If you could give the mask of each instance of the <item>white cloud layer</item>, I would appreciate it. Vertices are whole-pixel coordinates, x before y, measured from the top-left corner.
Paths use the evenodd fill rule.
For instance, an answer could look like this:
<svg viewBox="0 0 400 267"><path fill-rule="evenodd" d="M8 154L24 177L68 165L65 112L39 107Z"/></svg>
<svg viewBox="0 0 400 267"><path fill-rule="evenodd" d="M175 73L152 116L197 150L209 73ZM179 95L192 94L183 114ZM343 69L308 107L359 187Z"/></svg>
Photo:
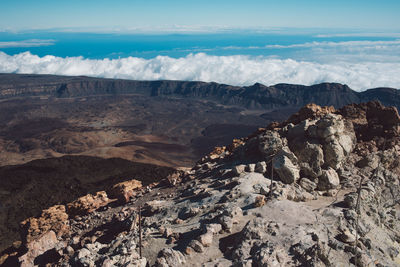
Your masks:
<svg viewBox="0 0 400 267"><path fill-rule="evenodd" d="M398 32L356 32L352 33L343 33L323 34L319 34L315 35L315 37L320 38L324 38L343 37L389 37L398 38L400 37L400 33Z"/></svg>
<svg viewBox="0 0 400 267"><path fill-rule="evenodd" d="M262 57L236 56L213 56L202 53L193 54L180 58L173 58L165 56L159 56L149 59L131 57L116 59L86 59L82 57L70 57L64 58L52 56L40 57L27 52L10 56L0 51L0 73L9 73L51 74L66 75L84 75L96 77L131 79L142 80L153 80L166 79L170 80L211 81L235 85L250 85L258 82L268 85L280 83L288 83L309 85L324 82L337 82L347 84L354 90L363 90L376 87L389 87L400 88L400 62L368 62L356 63L342 62L320 63Z"/></svg>
<svg viewBox="0 0 400 267"><path fill-rule="evenodd" d="M299 44L285 45L266 45L266 48L303 48L326 47L343 47L347 48L356 47L360 47L364 48L367 47L378 49L383 47L383 48L395 46L396 48L400 48L400 40L395 40L391 41L353 41L331 42L317 42L317 41Z"/></svg>
<svg viewBox="0 0 400 267"><path fill-rule="evenodd" d="M33 39L29 39L31 40L15 41L4 41L0 42L0 48L27 47L32 47L49 46L54 45L55 40L51 40Z"/></svg>

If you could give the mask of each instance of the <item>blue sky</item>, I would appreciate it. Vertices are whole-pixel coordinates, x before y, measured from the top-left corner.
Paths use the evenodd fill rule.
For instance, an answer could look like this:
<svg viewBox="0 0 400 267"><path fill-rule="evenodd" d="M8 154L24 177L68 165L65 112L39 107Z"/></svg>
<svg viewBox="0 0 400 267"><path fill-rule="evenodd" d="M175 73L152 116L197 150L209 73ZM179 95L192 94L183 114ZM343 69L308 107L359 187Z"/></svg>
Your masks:
<svg viewBox="0 0 400 267"><path fill-rule="evenodd" d="M52 28L97 29L131 29L140 28L147 29L175 27L183 27L194 28L199 27L258 28L281 27L306 28L330 28L374 30L400 30L400 0L394 0L260 0L200 0L193 1L169 0L76 0L63 1L45 0L0 0L0 29L5 30L46 29Z"/></svg>

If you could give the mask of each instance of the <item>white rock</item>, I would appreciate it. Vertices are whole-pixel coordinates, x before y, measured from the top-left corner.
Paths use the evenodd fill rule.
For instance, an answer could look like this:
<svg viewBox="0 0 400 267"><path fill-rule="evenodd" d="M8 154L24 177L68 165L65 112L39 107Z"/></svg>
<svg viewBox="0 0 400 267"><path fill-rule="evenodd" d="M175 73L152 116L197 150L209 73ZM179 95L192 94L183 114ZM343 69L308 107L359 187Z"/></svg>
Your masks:
<svg viewBox="0 0 400 267"><path fill-rule="evenodd" d="M248 164L245 169L246 172L254 172L255 170L255 164Z"/></svg>
<svg viewBox="0 0 400 267"><path fill-rule="evenodd" d="M297 159L295 155L291 152L285 151L286 150L282 150L274 157L273 162L273 166L274 170L277 174L282 182L287 183L285 184L290 184L294 182L300 178L300 169L298 165L293 162L293 161Z"/></svg>
<svg viewBox="0 0 400 267"><path fill-rule="evenodd" d="M338 175L336 171L334 169L330 168L328 170L324 170L323 169L322 174L319 178L318 189L321 190L326 190L333 189L337 188L340 184L340 180Z"/></svg>
<svg viewBox="0 0 400 267"><path fill-rule="evenodd" d="M205 233L207 234L203 234L198 237L198 239L203 246L207 247L211 245L213 240L213 234L209 232Z"/></svg>
<svg viewBox="0 0 400 267"><path fill-rule="evenodd" d="M222 229L222 228L221 224L215 223L211 224L208 224L204 225L204 233L209 233L209 232L213 234L218 234Z"/></svg>
<svg viewBox="0 0 400 267"><path fill-rule="evenodd" d="M241 164L243 165L238 165L233 167L232 172L233 170L234 174L239 175L245 172L246 165L245 165Z"/></svg>
<svg viewBox="0 0 400 267"><path fill-rule="evenodd" d="M267 170L267 165L265 161L261 161L261 162L256 163L255 168L255 172L260 173L265 173Z"/></svg>

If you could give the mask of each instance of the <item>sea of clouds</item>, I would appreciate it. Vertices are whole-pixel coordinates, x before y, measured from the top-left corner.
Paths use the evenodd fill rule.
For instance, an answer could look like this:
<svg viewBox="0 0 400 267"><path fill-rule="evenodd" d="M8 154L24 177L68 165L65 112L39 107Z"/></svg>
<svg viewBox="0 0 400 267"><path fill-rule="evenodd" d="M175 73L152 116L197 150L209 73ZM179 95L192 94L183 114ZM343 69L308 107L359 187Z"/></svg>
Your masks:
<svg viewBox="0 0 400 267"><path fill-rule="evenodd" d="M0 41L0 48L6 48L25 47L34 47L49 46L54 45L55 41L51 39L44 40L42 39L28 39L30 40L14 41Z"/></svg>
<svg viewBox="0 0 400 267"><path fill-rule="evenodd" d="M400 61L383 62L377 61L365 61L359 62L337 61L331 60L325 63L290 59L280 59L262 56L255 57L238 55L226 56L214 56L203 53L190 54L184 57L176 58L165 56L159 56L149 59L130 57L115 59L88 59L81 57L68 57L64 58L49 55L42 57L26 52L14 55L9 55L0 51L0 73L19 73L42 74L72 75L83 75L97 77L143 80L156 80L163 79L170 80L211 81L233 85L251 85L257 82L267 85L271 85L279 83L288 83L310 85L325 82L336 82L349 85L353 89L358 91L378 87L389 87L400 88Z"/></svg>

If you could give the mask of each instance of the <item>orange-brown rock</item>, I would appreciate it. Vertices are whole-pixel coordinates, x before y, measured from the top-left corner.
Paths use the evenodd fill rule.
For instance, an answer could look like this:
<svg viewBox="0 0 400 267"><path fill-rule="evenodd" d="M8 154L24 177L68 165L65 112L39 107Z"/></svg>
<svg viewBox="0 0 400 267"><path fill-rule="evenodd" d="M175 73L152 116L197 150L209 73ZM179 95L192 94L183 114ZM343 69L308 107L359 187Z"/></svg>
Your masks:
<svg viewBox="0 0 400 267"><path fill-rule="evenodd" d="M254 206L257 207L261 207L265 205L266 201L265 202L265 197L263 196L257 196L255 200Z"/></svg>
<svg viewBox="0 0 400 267"><path fill-rule="evenodd" d="M67 204L67 211L69 215L74 216L78 215L82 215L93 212L95 210L101 207L106 206L109 202L109 200L106 192L105 191L101 191L94 194L96 195L89 194L79 198L76 200L72 202Z"/></svg>
<svg viewBox="0 0 400 267"><path fill-rule="evenodd" d="M238 147L241 145L243 145L245 143L243 139L233 139L232 144L231 143L228 147L228 150L232 152L233 151Z"/></svg>
<svg viewBox="0 0 400 267"><path fill-rule="evenodd" d="M47 251L54 248L58 242L57 237L54 231L49 231L37 239L32 241L27 244L26 243L27 253L18 258L21 263L21 266L34 266L34 261L37 256L41 255Z"/></svg>
<svg viewBox="0 0 400 267"><path fill-rule="evenodd" d="M267 127L267 130L272 130L277 129L282 125L278 122L274 121L275 122L271 122Z"/></svg>
<svg viewBox="0 0 400 267"><path fill-rule="evenodd" d="M369 147L370 152L374 145L382 150L384 145L386 148L390 148L399 143L400 129L400 117L396 107L386 107L376 100L371 102L358 104L351 104L340 109L337 113L341 114L346 119L352 122L358 141L370 142Z"/></svg>
<svg viewBox="0 0 400 267"><path fill-rule="evenodd" d="M211 159L215 159L220 157L220 155L226 151L226 147L224 146L222 147L215 147L213 151L209 154L209 158Z"/></svg>
<svg viewBox="0 0 400 267"><path fill-rule="evenodd" d="M396 126L400 124L400 117L397 108L392 106L388 107L383 106L380 102L375 101L373 102L368 102L367 105L367 109L366 116L369 124L370 123L374 123L379 124L386 128L390 128L394 126Z"/></svg>
<svg viewBox="0 0 400 267"><path fill-rule="evenodd" d="M334 113L336 109L332 106L324 106L322 107L313 103L310 104L308 104L300 109L297 113L293 114L286 122L286 123L290 123L297 124L304 120L309 119L316 119L321 117L329 113Z"/></svg>
<svg viewBox="0 0 400 267"><path fill-rule="evenodd" d="M68 214L66 213L66 209L64 205L57 205L42 211L41 216L37 218L32 217L25 220L21 223L21 230L22 240L24 244L28 244L33 241L39 238L51 230L58 236L68 235L69 231L68 218Z"/></svg>
<svg viewBox="0 0 400 267"><path fill-rule="evenodd" d="M348 120L352 122L355 127L359 125L364 125L368 124L366 113L367 107L365 103L361 104L353 104L347 105L338 110L338 113Z"/></svg>
<svg viewBox="0 0 400 267"><path fill-rule="evenodd" d="M141 189L143 184L139 181L134 179L128 181L122 182L115 185L109 190L109 194L111 198L116 198L120 201L125 202L125 203L129 201L132 196L134 196L136 190Z"/></svg>
<svg viewBox="0 0 400 267"><path fill-rule="evenodd" d="M6 253L0 256L0 266L4 264L7 259L9 258L9 254Z"/></svg>

